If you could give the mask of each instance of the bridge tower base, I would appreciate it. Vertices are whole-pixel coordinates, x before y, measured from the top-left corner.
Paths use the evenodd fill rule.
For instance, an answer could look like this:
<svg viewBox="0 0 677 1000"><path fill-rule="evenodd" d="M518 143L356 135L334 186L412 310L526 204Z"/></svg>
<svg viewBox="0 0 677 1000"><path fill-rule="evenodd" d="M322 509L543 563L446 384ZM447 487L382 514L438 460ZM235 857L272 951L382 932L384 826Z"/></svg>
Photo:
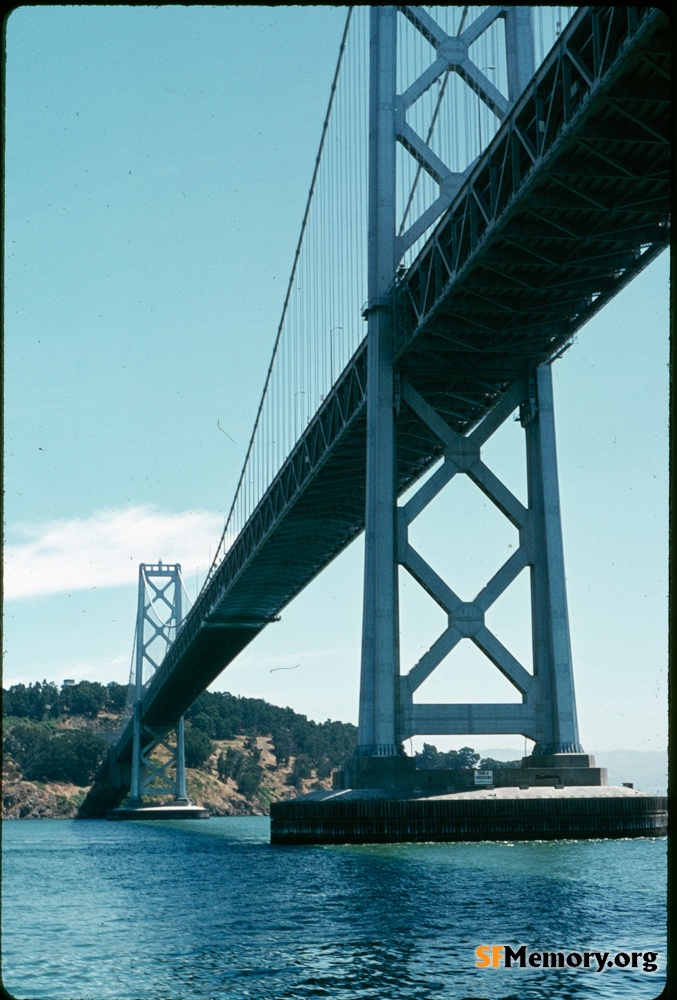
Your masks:
<svg viewBox="0 0 677 1000"><path fill-rule="evenodd" d="M309 844L534 840L651 837L665 836L667 832L667 798L647 795L629 788L575 787L546 787L481 789L446 795L423 795L415 797L386 791L365 790L317 792L289 801L271 804L271 842L279 844Z"/></svg>

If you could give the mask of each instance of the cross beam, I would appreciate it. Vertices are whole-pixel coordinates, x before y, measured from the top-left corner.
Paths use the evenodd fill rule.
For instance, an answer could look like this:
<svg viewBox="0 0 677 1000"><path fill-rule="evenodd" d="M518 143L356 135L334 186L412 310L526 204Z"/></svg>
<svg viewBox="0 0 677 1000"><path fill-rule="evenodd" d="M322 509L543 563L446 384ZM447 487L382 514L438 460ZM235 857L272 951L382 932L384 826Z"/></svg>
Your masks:
<svg viewBox="0 0 677 1000"><path fill-rule="evenodd" d="M539 753L580 752L571 660L557 476L551 368L542 365L516 381L497 407L469 434L458 433L395 367L393 307L390 292L401 255L450 203L459 182L406 122L406 110L446 71L456 71L499 118L505 115L533 74L533 43L529 8L493 8L457 36L451 39L422 8L384 6L371 8L370 75L369 282L367 353L367 473L364 595L358 755L382 757L402 754L402 740L414 735L450 733L520 733L536 741ZM409 524L458 473L466 474L519 531L520 547L472 602L463 602L410 545ZM521 705L415 705L414 692L463 638L470 638L521 694ZM398 566L402 565L447 614L447 628L408 674L400 675ZM485 612L526 566L530 567L534 669L530 674L485 626ZM443 450L439 468L403 507L397 505L397 413L403 403L439 441ZM529 503L526 509L481 460L481 446L518 406L526 439ZM440 198L400 237L395 236L396 148L398 141L439 184ZM469 60L468 47L499 16L505 16L509 94L502 96ZM436 49L437 59L401 96L396 93L398 10Z"/></svg>

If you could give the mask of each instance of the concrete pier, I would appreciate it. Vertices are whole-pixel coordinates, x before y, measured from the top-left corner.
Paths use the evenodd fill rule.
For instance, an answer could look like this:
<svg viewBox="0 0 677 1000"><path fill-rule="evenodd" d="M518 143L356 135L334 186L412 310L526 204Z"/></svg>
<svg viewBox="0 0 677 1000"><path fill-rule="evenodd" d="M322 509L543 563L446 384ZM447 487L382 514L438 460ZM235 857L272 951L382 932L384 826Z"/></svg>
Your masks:
<svg viewBox="0 0 677 1000"><path fill-rule="evenodd" d="M480 789L443 795L413 797L383 789L359 789L312 793L290 801L271 804L271 844L314 844L523 840L620 838L666 835L667 831L667 797L647 795L626 787L600 786L570 786L562 787Z"/></svg>
<svg viewBox="0 0 677 1000"><path fill-rule="evenodd" d="M579 752L524 756L519 767L480 771L473 769L417 769L415 759L404 755L388 757L352 757L333 777L333 791L307 794L291 801L271 804L271 843L371 843L423 841L585 839L666 835L667 831L667 797L647 795L628 786L608 786L606 769L596 767L594 757Z"/></svg>

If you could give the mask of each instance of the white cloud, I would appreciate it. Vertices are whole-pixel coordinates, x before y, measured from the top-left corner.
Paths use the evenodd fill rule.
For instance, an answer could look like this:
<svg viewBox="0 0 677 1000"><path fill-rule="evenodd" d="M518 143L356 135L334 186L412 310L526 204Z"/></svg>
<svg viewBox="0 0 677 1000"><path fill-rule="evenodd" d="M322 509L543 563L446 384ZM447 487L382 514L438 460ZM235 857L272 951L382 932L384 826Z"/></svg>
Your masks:
<svg viewBox="0 0 677 1000"><path fill-rule="evenodd" d="M95 588L102 588L136 583L139 563L158 561L181 564L184 574L206 567L223 529L223 515L206 511L187 511L172 515L153 506L137 506L121 510L101 510L86 518L63 519L40 524L15 524L7 531L20 540L5 546L4 594L6 599L16 599Z"/></svg>

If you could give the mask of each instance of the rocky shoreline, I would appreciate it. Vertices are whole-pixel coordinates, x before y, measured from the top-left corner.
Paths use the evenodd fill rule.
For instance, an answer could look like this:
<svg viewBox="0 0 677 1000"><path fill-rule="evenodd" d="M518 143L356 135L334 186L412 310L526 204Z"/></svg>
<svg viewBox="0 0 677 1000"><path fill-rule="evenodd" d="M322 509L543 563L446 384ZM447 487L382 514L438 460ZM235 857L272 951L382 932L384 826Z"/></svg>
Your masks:
<svg viewBox="0 0 677 1000"><path fill-rule="evenodd" d="M217 759L224 746L239 747L245 742L244 737L229 741L214 741L214 751L205 770L187 768L187 784L189 796L194 803L207 809L214 816L236 816L269 815L270 801L283 801L304 793L330 789L332 779L319 780L315 777L303 781L300 788L286 783L294 764L292 757L286 767L277 767L269 738L262 737L256 738L261 755L261 763L265 776L258 793L250 798L243 796L233 779L221 780L217 773ZM81 807L94 787L59 783L47 783L25 780L10 760L3 765L2 798L2 819L79 819ZM105 816L105 809L101 809L101 817Z"/></svg>
<svg viewBox="0 0 677 1000"><path fill-rule="evenodd" d="M2 819L47 818L51 819L74 818L89 789L75 786L56 784L52 785L16 779L3 782L2 807Z"/></svg>

